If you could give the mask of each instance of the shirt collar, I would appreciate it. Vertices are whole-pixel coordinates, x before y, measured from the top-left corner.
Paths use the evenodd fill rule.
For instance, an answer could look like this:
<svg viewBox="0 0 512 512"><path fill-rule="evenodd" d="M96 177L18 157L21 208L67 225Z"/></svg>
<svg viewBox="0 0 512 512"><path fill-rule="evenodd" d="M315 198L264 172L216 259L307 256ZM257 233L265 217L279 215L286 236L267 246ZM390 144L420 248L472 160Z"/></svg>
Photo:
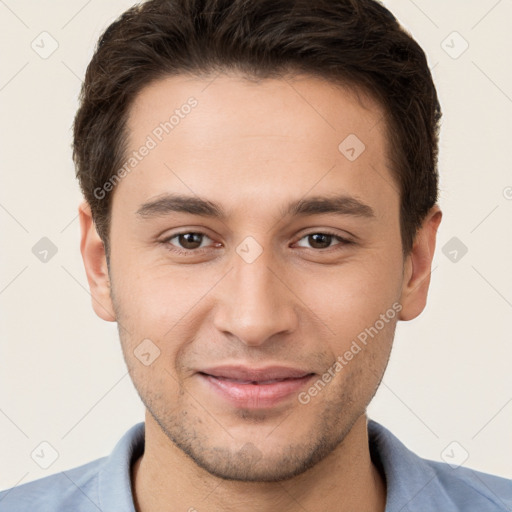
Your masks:
<svg viewBox="0 0 512 512"><path fill-rule="evenodd" d="M379 468L385 477L387 490L386 511L397 510L408 510L407 506L437 477L435 471L418 456L411 451L388 430L377 422L368 420L368 435L372 460Z"/></svg>
<svg viewBox="0 0 512 512"><path fill-rule="evenodd" d="M144 453L144 444L145 424L142 422L135 425L128 430L118 442L109 457L106 458L105 463L100 470L98 478L98 491L101 509L106 512L115 511L136 512L133 501L133 496L131 484L131 470L132 464Z"/></svg>

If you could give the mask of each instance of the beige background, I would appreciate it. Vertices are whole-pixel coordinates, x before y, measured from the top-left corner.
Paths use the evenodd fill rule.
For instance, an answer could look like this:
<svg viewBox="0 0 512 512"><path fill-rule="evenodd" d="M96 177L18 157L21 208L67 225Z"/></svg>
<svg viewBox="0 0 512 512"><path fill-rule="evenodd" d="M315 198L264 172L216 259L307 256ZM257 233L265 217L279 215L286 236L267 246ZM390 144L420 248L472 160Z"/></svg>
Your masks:
<svg viewBox="0 0 512 512"><path fill-rule="evenodd" d="M124 431L143 418L143 410L122 360L115 324L102 322L93 313L79 250L79 227L76 215L80 195L71 158L71 129L80 83L98 37L111 21L133 2L129 0L54 0L50 1L0 0L2 63L0 71L1 180L0 185L0 224L3 247L0 270L0 309L2 317L0 337L0 488L5 488L78 465L109 453ZM427 51L444 111L440 159L442 208L445 214L439 235L429 306L419 319L399 326L391 363L369 412L421 456L437 460L450 457L466 466L512 478L512 334L512 178L510 154L512 127L512 74L510 65L512 4L511 0L389 0L385 3ZM40 468L30 455L49 442L59 455L47 469ZM45 263L36 258L31 248L43 237L48 237L59 251ZM455 236L468 247L468 253L453 263L441 250ZM44 48L50 50L53 38L59 44L54 53L43 60L30 44L42 46L41 37L46 37ZM45 445L46 463L52 462L52 450ZM466 40L470 47L459 57ZM39 36L44 30L52 36Z"/></svg>

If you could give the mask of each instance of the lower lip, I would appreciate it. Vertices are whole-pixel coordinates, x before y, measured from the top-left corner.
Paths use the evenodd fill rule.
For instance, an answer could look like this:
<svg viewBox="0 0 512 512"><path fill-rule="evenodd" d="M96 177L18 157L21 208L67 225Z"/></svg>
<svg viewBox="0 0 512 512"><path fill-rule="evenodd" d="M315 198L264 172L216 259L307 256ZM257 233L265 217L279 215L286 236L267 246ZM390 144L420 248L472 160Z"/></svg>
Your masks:
<svg viewBox="0 0 512 512"><path fill-rule="evenodd" d="M242 383L227 379L218 378L205 374L199 374L202 379L216 392L225 399L237 406L248 408L267 408L272 406L298 392L315 376L311 374L300 378L287 379L282 381L266 384L262 384Z"/></svg>

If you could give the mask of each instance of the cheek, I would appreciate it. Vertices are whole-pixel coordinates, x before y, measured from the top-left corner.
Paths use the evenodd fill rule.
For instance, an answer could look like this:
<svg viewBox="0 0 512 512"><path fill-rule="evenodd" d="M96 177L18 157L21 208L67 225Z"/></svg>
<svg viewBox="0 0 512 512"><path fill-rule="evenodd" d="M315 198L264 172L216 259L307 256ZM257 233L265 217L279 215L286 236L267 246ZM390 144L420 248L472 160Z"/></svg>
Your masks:
<svg viewBox="0 0 512 512"><path fill-rule="evenodd" d="M200 335L210 309L215 303L215 284L219 281L218 272L207 271L201 272L190 265L187 271L163 265L152 269L148 268L142 272L127 265L123 268L120 264L118 268L118 277L125 274L126 278L112 280L115 291L114 303L118 320L125 329L120 329L120 338L125 360L134 379L143 389L164 390L168 393L178 394L180 390L178 379L187 376L187 370L179 367L183 360L183 353L188 354L193 348L193 343ZM142 352L145 343L154 361L147 369L136 356Z"/></svg>
<svg viewBox="0 0 512 512"><path fill-rule="evenodd" d="M322 268L308 274L307 278L295 282L300 284L294 291L301 297L308 306L325 324L335 339L345 342L355 337L366 328L371 326L384 314L391 308L388 316L394 318L395 312L391 307L400 299L402 267L397 263L388 264L384 261L377 258L373 261L363 260L334 268L327 272Z"/></svg>
<svg viewBox="0 0 512 512"><path fill-rule="evenodd" d="M155 335L162 336L193 309L194 305L212 288L215 282L212 276L198 269L194 270L192 265L186 270L166 265L152 267L141 265L136 268L128 261L120 261L117 270L116 279L114 280L116 301L123 315L139 331L146 329Z"/></svg>
<svg viewBox="0 0 512 512"><path fill-rule="evenodd" d="M127 349L129 344L123 343L124 355L131 379L143 402L148 409L157 415L161 414L164 409L169 413L174 414L181 406L181 399L187 396L184 384L179 375L172 368L169 364L169 356L163 352L151 364L147 365L134 356L132 351ZM174 397L170 401L169 397Z"/></svg>

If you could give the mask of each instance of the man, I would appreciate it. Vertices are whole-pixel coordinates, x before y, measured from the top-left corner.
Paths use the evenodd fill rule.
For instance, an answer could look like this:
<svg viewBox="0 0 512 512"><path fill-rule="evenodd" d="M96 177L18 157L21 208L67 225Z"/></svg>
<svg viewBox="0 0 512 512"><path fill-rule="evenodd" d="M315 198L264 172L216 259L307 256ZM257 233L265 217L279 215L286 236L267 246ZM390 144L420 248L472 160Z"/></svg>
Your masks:
<svg viewBox="0 0 512 512"><path fill-rule="evenodd" d="M503 511L512 509L512 481L419 458L382 426L368 419L365 412L380 383L388 361L397 321L414 319L424 310L441 211L437 204L437 150L440 108L424 53L387 10L373 0L208 0L152 0L130 9L105 31L88 68L74 128L74 157L85 200L80 206L81 250L96 312L104 320L117 322L124 355L132 380L146 408L146 421L129 429L109 457L0 493L0 506L3 511L295 511Z"/></svg>

